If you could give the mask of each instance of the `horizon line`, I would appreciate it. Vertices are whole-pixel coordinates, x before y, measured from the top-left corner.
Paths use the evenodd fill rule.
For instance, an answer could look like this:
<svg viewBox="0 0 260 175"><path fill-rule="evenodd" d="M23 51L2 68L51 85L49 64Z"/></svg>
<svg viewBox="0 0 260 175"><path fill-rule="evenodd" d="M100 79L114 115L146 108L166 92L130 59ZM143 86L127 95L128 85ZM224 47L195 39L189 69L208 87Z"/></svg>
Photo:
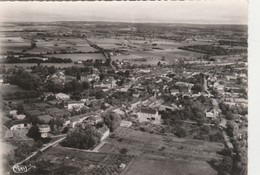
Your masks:
<svg viewBox="0 0 260 175"><path fill-rule="evenodd" d="M204 23L186 22L140 22L120 21L109 21L103 20L105 21L99 20L88 21L76 20L69 20L67 21L60 20L56 21L41 21L43 22L35 21L9 21L11 22L5 21L0 21L0 23L47 23L64 22L90 22L95 23L93 22L99 23L97 22L110 23L118 23L135 24L184 24L201 25L241 25L248 26L248 23Z"/></svg>

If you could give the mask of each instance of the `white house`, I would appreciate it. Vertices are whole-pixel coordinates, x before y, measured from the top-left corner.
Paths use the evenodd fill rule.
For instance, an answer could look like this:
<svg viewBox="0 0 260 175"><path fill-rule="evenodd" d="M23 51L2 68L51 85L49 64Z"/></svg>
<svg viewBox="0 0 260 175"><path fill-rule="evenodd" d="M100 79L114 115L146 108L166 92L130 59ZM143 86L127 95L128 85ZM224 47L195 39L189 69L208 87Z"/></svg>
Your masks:
<svg viewBox="0 0 260 175"><path fill-rule="evenodd" d="M7 125L7 127L11 130L27 129L29 129L31 126L31 122L29 120L25 119L24 120L20 120L10 121Z"/></svg>
<svg viewBox="0 0 260 175"><path fill-rule="evenodd" d="M50 126L48 125L40 125L39 128L39 132L41 133L41 137L43 138L47 138L48 137L48 133L50 130Z"/></svg>
<svg viewBox="0 0 260 175"><path fill-rule="evenodd" d="M122 120L120 124L121 127L130 127L132 124L132 122L130 121Z"/></svg>
<svg viewBox="0 0 260 175"><path fill-rule="evenodd" d="M138 121L142 123L143 122L150 122L154 124L160 124L161 122L161 115L158 114L158 111L157 111L153 109L147 108L143 108L137 113L138 117Z"/></svg>
<svg viewBox="0 0 260 175"><path fill-rule="evenodd" d="M85 115L81 115L79 116L71 117L70 120L71 127L74 128L76 124L81 123L86 119L89 117Z"/></svg>
<svg viewBox="0 0 260 175"><path fill-rule="evenodd" d="M79 109L85 106L83 105L86 104L82 101L68 101L68 108L69 110L73 109L77 108L75 109Z"/></svg>
<svg viewBox="0 0 260 175"><path fill-rule="evenodd" d="M17 110L13 110L9 111L9 114L13 116L17 114Z"/></svg>
<svg viewBox="0 0 260 175"><path fill-rule="evenodd" d="M22 114L18 114L20 115L16 115L15 117L17 120L21 120L25 119L26 116Z"/></svg>
<svg viewBox="0 0 260 175"><path fill-rule="evenodd" d="M70 96L66 94L62 93L59 93L55 95L55 96L57 100L66 101L70 99Z"/></svg>

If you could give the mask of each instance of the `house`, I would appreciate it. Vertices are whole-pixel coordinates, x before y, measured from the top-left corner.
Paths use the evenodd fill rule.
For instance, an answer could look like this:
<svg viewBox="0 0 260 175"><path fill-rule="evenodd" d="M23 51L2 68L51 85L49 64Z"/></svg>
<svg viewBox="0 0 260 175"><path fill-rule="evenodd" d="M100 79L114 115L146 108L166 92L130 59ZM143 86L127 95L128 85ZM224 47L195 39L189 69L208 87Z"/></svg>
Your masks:
<svg viewBox="0 0 260 175"><path fill-rule="evenodd" d="M130 121L122 120L120 124L121 127L128 127L132 126L132 122Z"/></svg>
<svg viewBox="0 0 260 175"><path fill-rule="evenodd" d="M66 101L70 99L70 96L66 94L62 93L59 93L55 95L55 96L57 100Z"/></svg>
<svg viewBox="0 0 260 175"><path fill-rule="evenodd" d="M225 86L218 83L214 83L213 87L220 93L218 94L222 94L223 95L225 93L224 88L225 90Z"/></svg>
<svg viewBox="0 0 260 175"><path fill-rule="evenodd" d="M86 104L82 101L68 101L68 107L66 107L70 110L75 109L79 109L85 106L84 104Z"/></svg>
<svg viewBox="0 0 260 175"><path fill-rule="evenodd" d="M64 73L65 72L59 71L55 73L51 76L47 76L46 81L48 81L48 80L53 82L57 84L64 84L65 82L66 77Z"/></svg>
<svg viewBox="0 0 260 175"><path fill-rule="evenodd" d="M60 79L65 80L66 77L64 73L65 72L59 71L55 73L51 76L51 78L56 79Z"/></svg>
<svg viewBox="0 0 260 175"><path fill-rule="evenodd" d="M47 138L48 137L48 133L50 130L50 126L48 125L41 125L37 128L39 128L39 132L41 133L41 137L43 138Z"/></svg>
<svg viewBox="0 0 260 175"><path fill-rule="evenodd" d="M219 112L216 110L214 109L208 112L206 112L206 118L213 120L216 119L217 115L218 117Z"/></svg>
<svg viewBox="0 0 260 175"><path fill-rule="evenodd" d="M103 119L98 115L94 115L96 116L91 116L87 118L86 123L90 124L91 125L97 125L98 123L102 123L103 121Z"/></svg>
<svg viewBox="0 0 260 175"><path fill-rule="evenodd" d="M172 95L177 95L179 93L179 89L172 89L170 90L171 94Z"/></svg>
<svg viewBox="0 0 260 175"><path fill-rule="evenodd" d="M138 121L142 123L143 122L150 122L154 124L160 124L161 122L161 115L158 114L158 111L154 110L155 109L145 108L141 108L137 114L138 118Z"/></svg>
<svg viewBox="0 0 260 175"><path fill-rule="evenodd" d="M116 109L114 109L113 112L119 115L125 115L125 112L122 110L118 108Z"/></svg>
<svg viewBox="0 0 260 175"><path fill-rule="evenodd" d="M17 115L17 110L13 110L9 111L9 114L13 116Z"/></svg>
<svg viewBox="0 0 260 175"><path fill-rule="evenodd" d="M29 119L25 119L23 120L12 120L7 123L6 124L7 127L11 130L27 129L29 129L31 126L31 121Z"/></svg>
<svg viewBox="0 0 260 175"><path fill-rule="evenodd" d="M103 126L102 128L98 129L98 131L101 135L101 137L100 141L102 141L108 137L110 133L110 132L107 126Z"/></svg>
<svg viewBox="0 0 260 175"><path fill-rule="evenodd" d="M100 83L95 84L95 87L99 87L104 88L111 89L117 86L116 81L113 77L108 77L104 78Z"/></svg>
<svg viewBox="0 0 260 175"><path fill-rule="evenodd" d="M75 124L81 123L86 119L89 117L85 115L81 115L79 116L75 116L70 118L70 123L72 128L73 128L77 125Z"/></svg>
<svg viewBox="0 0 260 175"><path fill-rule="evenodd" d="M164 103L159 105L159 110L162 111L173 111L178 109L178 106L173 103L172 104Z"/></svg>
<svg viewBox="0 0 260 175"><path fill-rule="evenodd" d="M80 77L80 81L83 82L90 82L94 80L95 81L99 81L99 75L97 74L82 74Z"/></svg>
<svg viewBox="0 0 260 175"><path fill-rule="evenodd" d="M149 69L141 69L137 72L144 73L150 73L152 71Z"/></svg>
<svg viewBox="0 0 260 175"><path fill-rule="evenodd" d="M226 75L225 77L227 81L232 82L236 82L237 78L236 76L232 76Z"/></svg>
<svg viewBox="0 0 260 175"><path fill-rule="evenodd" d="M17 114L14 118L18 120L22 120L25 119L26 115L20 114L18 116Z"/></svg>

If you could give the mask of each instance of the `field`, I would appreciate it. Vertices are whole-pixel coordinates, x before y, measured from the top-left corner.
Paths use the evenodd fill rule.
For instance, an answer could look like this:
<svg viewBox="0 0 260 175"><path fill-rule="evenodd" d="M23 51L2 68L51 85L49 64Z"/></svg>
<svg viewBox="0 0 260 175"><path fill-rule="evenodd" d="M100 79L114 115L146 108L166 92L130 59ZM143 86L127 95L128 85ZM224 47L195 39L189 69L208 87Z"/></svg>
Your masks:
<svg viewBox="0 0 260 175"><path fill-rule="evenodd" d="M108 174L111 175L114 173L120 172L119 166L122 162L127 165L132 161L133 157L131 156L115 154L97 153L73 150L57 146L51 149L41 155L35 160L31 160L30 164L31 163L36 164L42 164L35 170L34 174L39 173L44 174L48 174L52 172L56 172L62 174L78 174L99 175L104 175ZM75 170L73 171L68 171L68 168Z"/></svg>
<svg viewBox="0 0 260 175"><path fill-rule="evenodd" d="M0 42L1 44L0 49L0 53L5 53L7 51L20 52L24 50L25 49L26 49L30 48L31 44L30 46L30 41L22 38L20 37L0 37Z"/></svg>
<svg viewBox="0 0 260 175"><path fill-rule="evenodd" d="M19 87L15 85L1 85L0 88L0 92L3 93L14 93L18 91L25 91Z"/></svg>
<svg viewBox="0 0 260 175"><path fill-rule="evenodd" d="M69 58L73 61L77 61L82 60L82 61L92 59L92 60L99 59L105 59L103 55L99 53L91 53L93 54L87 53L79 53L77 54L55 54L45 55L45 57L53 57L65 59L65 58Z"/></svg>
<svg viewBox="0 0 260 175"><path fill-rule="evenodd" d="M57 68L63 68L75 66L80 67L84 67L84 65L82 64L66 63L41 63L41 65L46 66L53 66ZM9 64L1 64L3 65L7 68L22 67L26 69L28 69L33 66L37 66L37 64L35 63L11 63Z"/></svg>
<svg viewBox="0 0 260 175"><path fill-rule="evenodd" d="M217 175L217 172L213 169L205 162L199 162L193 161L193 162L177 160L173 160L167 161L163 160L163 161L157 160L153 160L138 158L134 160L134 161L126 171L127 172L121 173L124 175L176 175Z"/></svg>
<svg viewBox="0 0 260 175"><path fill-rule="evenodd" d="M108 143L106 144L111 144L113 148L109 148L113 153L117 153L123 148L127 148L129 154L138 156L141 155L148 158L178 159L183 160L198 160L207 161L213 158L222 158L216 152L221 150L225 146L221 143L215 143L192 139L177 138L176 136L169 134L164 136L141 131L128 128L120 128L115 132L114 137L107 139ZM102 152L103 151L102 147L99 151Z"/></svg>
<svg viewBox="0 0 260 175"><path fill-rule="evenodd" d="M33 48L31 48L31 40L27 39L23 39L22 37L16 37L2 36L0 37L1 49L1 53L6 53L7 51L20 52L25 51L25 53L30 53L35 54L51 52L68 51L76 51L89 52L93 52L97 51L89 45L86 40L77 38L68 38L64 39L54 38L56 39L50 38L40 39L36 39L36 43L37 47Z"/></svg>

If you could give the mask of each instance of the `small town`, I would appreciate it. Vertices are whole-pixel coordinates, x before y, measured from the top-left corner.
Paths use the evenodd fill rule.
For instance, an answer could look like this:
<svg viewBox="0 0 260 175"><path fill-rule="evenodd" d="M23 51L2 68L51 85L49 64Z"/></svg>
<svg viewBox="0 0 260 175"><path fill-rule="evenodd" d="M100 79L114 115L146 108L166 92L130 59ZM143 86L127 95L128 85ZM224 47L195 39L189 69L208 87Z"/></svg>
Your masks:
<svg viewBox="0 0 260 175"><path fill-rule="evenodd" d="M48 22L44 23L1 23L1 33L0 40L2 44L0 72L1 114L1 143L6 149L3 153L4 173L10 175L21 173L28 175L82 175L182 175L247 175L248 121L247 27L242 25L153 24L105 22Z"/></svg>

